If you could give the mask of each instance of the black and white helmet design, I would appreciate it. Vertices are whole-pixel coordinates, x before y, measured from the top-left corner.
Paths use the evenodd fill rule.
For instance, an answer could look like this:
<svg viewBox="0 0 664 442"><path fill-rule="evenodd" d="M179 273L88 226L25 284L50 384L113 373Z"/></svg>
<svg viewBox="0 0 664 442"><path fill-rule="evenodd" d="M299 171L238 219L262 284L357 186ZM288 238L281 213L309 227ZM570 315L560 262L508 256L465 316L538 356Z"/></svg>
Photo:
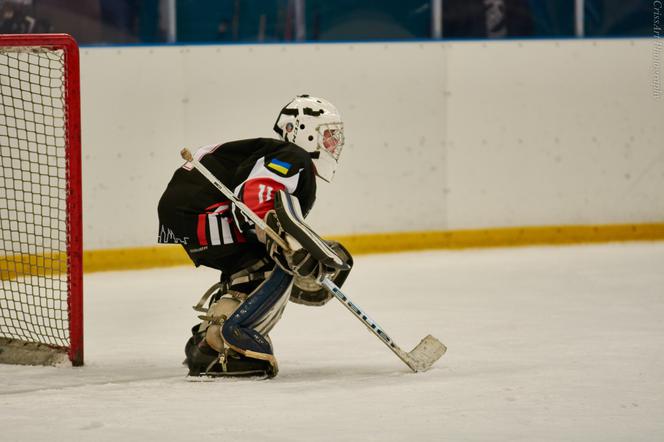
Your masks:
<svg viewBox="0 0 664 442"><path fill-rule="evenodd" d="M338 109L325 99L300 94L284 107L280 112L274 127L275 132L284 140L291 142L310 152L319 177L328 182L333 179L344 144L343 124Z"/></svg>

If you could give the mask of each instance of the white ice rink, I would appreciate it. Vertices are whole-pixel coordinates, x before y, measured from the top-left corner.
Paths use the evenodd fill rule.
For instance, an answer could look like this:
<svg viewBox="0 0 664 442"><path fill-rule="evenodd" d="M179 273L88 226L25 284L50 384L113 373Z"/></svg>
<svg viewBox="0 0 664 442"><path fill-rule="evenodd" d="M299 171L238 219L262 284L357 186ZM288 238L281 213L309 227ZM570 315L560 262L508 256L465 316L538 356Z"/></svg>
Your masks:
<svg viewBox="0 0 664 442"><path fill-rule="evenodd" d="M195 317L191 306L217 277L214 271L186 267L147 271L90 274L85 277L86 363L85 368L0 366L0 441L8 441L274 441L630 441L664 441L664 242L588 246L445 251L358 257L344 291L373 317L407 351L429 332L448 345L448 353L427 373L413 374L335 299L320 309L290 304L272 335L281 370L278 377L270 381L226 380L208 383L187 383L182 362L184 344Z"/></svg>

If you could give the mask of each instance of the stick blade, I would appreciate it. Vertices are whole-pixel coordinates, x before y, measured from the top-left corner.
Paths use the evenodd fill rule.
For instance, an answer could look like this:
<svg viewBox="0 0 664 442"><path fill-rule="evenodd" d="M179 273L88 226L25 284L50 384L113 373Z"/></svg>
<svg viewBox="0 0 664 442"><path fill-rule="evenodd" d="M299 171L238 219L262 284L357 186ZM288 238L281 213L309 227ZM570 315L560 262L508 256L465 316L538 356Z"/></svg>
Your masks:
<svg viewBox="0 0 664 442"><path fill-rule="evenodd" d="M446 353L447 347L435 337L431 335L427 335L411 352L407 354L407 363L414 372L421 372L426 371L431 368L432 365Z"/></svg>

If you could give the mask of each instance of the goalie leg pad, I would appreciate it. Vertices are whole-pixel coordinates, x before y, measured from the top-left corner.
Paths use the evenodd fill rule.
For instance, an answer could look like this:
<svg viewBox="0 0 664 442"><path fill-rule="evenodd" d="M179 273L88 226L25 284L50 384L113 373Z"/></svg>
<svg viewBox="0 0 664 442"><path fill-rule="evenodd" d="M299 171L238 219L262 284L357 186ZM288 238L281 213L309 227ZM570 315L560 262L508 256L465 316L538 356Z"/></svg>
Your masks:
<svg viewBox="0 0 664 442"><path fill-rule="evenodd" d="M274 297L265 297L265 291L275 287L280 291L277 274L269 285L248 284L244 279L232 278L235 282L239 281L239 285L225 286L224 291L219 290L220 284L216 284L208 290L203 298L193 309L206 313L198 317L203 321L192 328L192 336L188 341L185 348L186 359L185 363L189 368L189 376L219 377L256 375L261 372L266 377L274 377L277 373L277 365L273 355L254 357L249 357L242 353L243 349L236 346L234 350L223 338L221 329L228 319L234 317L234 313L243 306L245 301L254 294L258 295L255 300L246 305L258 304L260 299L267 301L255 309L251 318L246 318L246 326L253 328L263 342L267 342L271 350L271 342L268 333L280 318L288 297L290 289L283 293L284 302L272 302ZM211 304L206 310L201 307L210 298ZM246 288L251 295L245 295L246 291L239 292L236 289ZM243 351L250 356L258 349L254 348L250 352ZM262 273L270 278L273 272ZM251 334L251 330L244 330L244 334Z"/></svg>
<svg viewBox="0 0 664 442"><path fill-rule="evenodd" d="M248 298L223 324L221 331L221 335L228 347L246 357L268 361L275 371L277 366L271 342L266 336L279 319L289 298L292 285L293 277L277 266L259 287L250 294Z"/></svg>

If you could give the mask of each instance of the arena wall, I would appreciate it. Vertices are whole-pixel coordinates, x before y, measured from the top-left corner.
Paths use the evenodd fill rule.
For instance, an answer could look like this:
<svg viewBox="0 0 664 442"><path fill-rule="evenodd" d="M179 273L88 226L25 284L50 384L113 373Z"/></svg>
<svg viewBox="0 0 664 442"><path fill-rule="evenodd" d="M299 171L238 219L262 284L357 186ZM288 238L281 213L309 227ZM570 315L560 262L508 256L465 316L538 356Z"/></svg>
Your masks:
<svg viewBox="0 0 664 442"><path fill-rule="evenodd" d="M664 99L656 84L655 43L652 39L562 40L339 44L94 47L81 49L84 210L84 248L102 257L104 249L133 249L155 246L157 234L156 204L173 171L182 164L179 149L241 138L274 136L271 129L279 109L299 92L323 96L337 104L345 118L347 143L335 183L320 185L318 199L309 222L324 235L373 238L392 232L411 232L411 240L432 244L459 231L482 231L485 238L500 231L523 237L534 234L532 227L554 234L563 230L596 232L603 226L623 225L621 232L652 232L644 238L664 237ZM431 240L413 232L428 232ZM487 241L474 237L478 246Z"/></svg>

